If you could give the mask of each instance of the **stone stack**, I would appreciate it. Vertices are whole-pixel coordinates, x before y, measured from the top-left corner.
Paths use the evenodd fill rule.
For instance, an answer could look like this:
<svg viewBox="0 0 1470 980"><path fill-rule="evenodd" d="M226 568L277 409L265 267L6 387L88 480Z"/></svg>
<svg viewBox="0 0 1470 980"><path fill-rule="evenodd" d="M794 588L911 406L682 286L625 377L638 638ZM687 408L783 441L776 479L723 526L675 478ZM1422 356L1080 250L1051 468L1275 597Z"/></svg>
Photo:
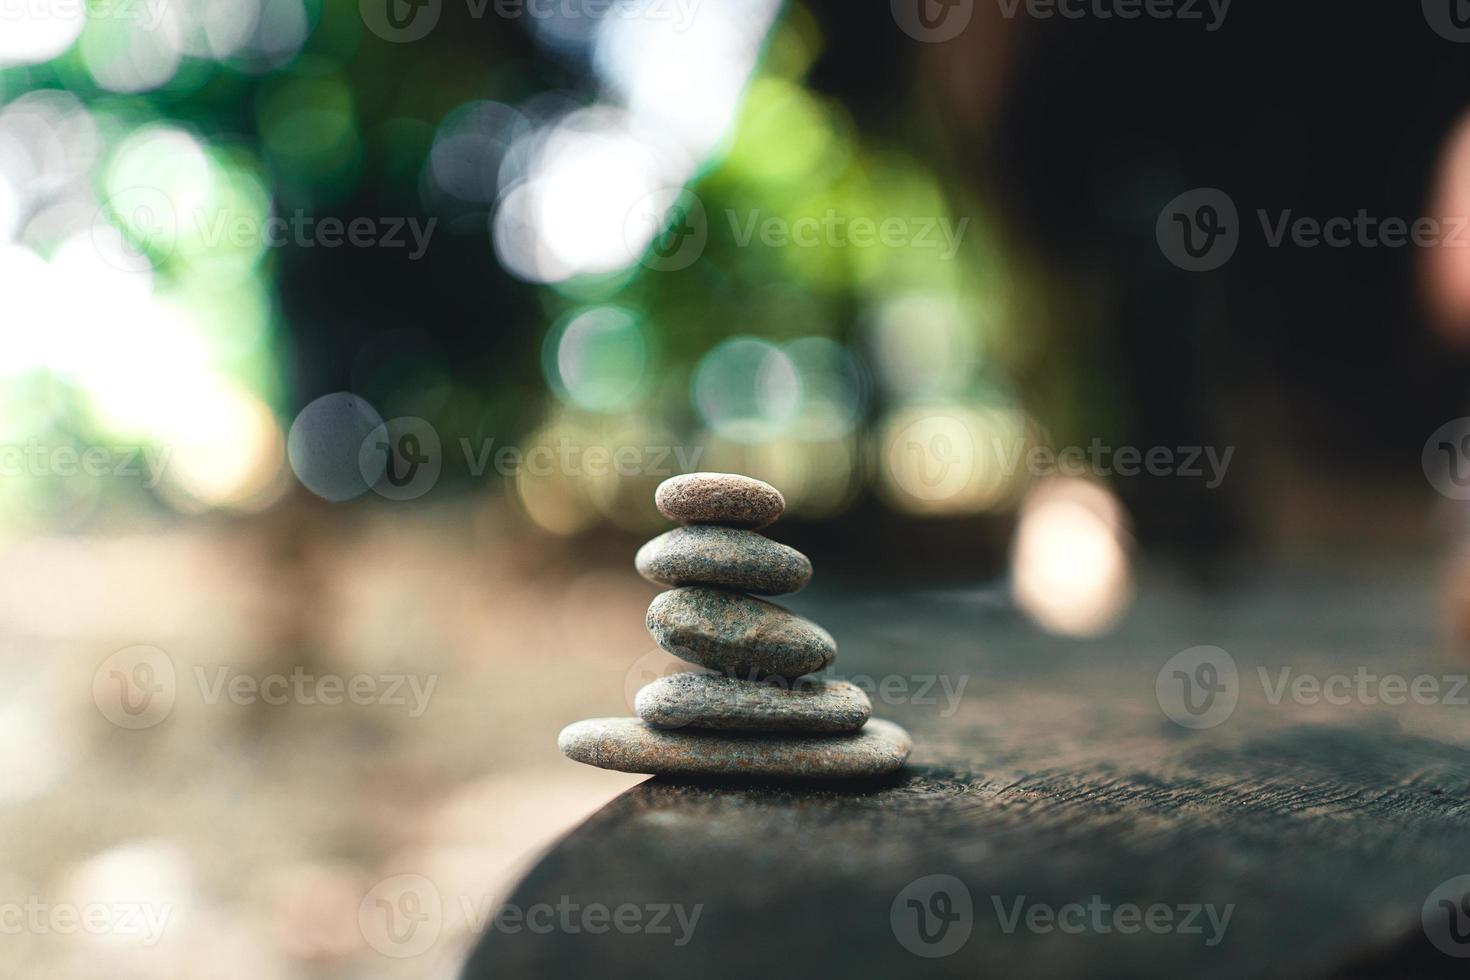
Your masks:
<svg viewBox="0 0 1470 980"><path fill-rule="evenodd" d="M575 723L562 730L558 746L571 759L603 768L661 775L781 778L857 778L881 775L900 768L911 750L907 732L891 722L871 720L868 695L851 683L805 676L829 667L836 658L836 642L822 627L758 597L797 592L809 582L813 566L803 554L756 533L781 516L786 502L778 491L764 482L733 474L699 473L667 479L655 493L659 511L682 526L645 543L634 560L640 574L666 588L649 606L646 625L661 648L705 670L665 676L642 688L636 699L637 718L599 718Z"/></svg>

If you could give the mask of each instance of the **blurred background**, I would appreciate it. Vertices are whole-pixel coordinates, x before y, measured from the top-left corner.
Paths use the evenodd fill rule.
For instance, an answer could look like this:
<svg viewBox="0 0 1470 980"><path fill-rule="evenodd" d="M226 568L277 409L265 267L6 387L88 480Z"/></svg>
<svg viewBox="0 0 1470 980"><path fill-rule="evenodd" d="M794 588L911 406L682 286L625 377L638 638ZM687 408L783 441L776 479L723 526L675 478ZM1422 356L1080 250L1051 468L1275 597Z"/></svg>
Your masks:
<svg viewBox="0 0 1470 980"><path fill-rule="evenodd" d="M396 959L364 924L377 882L430 868L444 895L501 896L538 849L637 778L577 768L556 755L555 731L578 716L628 713L627 694L666 665L641 626L651 588L630 569L635 546L662 527L652 489L679 471L737 471L772 481L789 502L775 535L812 555L822 590L957 590L1061 639L1106 635L1158 578L1199 583L1267 565L1411 569L1434 590L1457 579L1459 481L1430 465L1443 441L1470 459L1464 352L1470 340L1470 65L1460 28L1430 4L1350 16L1338 4L1174 6L1172 16L1104 16L1112 7L973 0L865 4L753 0L0 0L0 654L4 861L0 907L7 961L17 975L273 977L449 976L475 930L461 903L426 958ZM1204 188L1235 209L1210 268L1193 268L1169 242L1174 204ZM1431 219L1434 240L1395 246L1377 231L1342 246L1271 237L1282 221ZM172 910L159 934L118 924L133 908ZM97 929L57 922L65 908L99 908Z"/></svg>

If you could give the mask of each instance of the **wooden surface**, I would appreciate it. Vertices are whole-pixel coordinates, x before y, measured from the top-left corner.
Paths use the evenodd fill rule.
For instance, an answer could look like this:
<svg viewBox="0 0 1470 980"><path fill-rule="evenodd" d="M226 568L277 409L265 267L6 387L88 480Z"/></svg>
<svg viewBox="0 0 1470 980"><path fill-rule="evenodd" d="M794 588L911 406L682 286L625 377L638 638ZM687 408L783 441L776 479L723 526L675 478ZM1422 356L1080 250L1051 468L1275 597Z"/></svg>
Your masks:
<svg viewBox="0 0 1470 980"><path fill-rule="evenodd" d="M902 674L914 692L928 674L968 679L958 706L875 703L875 713L909 725L918 746L905 773L884 783L846 788L645 782L613 802L554 847L509 896L512 906L677 903L702 910L686 946L663 934L487 932L465 969L464 977L819 977L1462 976L1470 962L1443 955L1425 939L1420 908L1437 884L1470 870L1470 711L1464 704L1403 705L1271 703L1260 670L1275 684L1283 668L1324 678L1337 674L1456 676L1466 668L1436 635L1429 582L1409 575L1296 573L1226 577L1206 587L1151 586L1115 636L1089 642L1041 636L995 598L963 591L891 597L818 593L790 604L831 627L840 644L838 676ZM1035 931L1001 925L1018 901L1031 905L1164 903L1180 918L1194 905L1234 906L1222 938L1213 946L1202 911L1203 934ZM1171 655L1204 643L1227 649L1240 667L1240 704L1215 728L1189 731L1166 718L1155 695L1155 676ZM971 933L955 953L937 958L920 957L901 944L894 922L917 915L896 899L912 881L936 873L957 877L972 900Z"/></svg>

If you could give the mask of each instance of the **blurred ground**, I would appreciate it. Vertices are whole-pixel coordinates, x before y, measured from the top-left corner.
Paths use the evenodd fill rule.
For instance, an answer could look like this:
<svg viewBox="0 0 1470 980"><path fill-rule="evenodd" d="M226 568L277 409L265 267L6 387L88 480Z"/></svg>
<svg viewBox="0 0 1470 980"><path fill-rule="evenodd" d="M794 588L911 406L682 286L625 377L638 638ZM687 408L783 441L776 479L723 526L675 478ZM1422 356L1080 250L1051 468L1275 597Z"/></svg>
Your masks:
<svg viewBox="0 0 1470 980"><path fill-rule="evenodd" d="M61 978L106 976L286 978L451 975L471 937L474 904L500 897L530 856L638 778L592 770L562 760L554 743L559 726L583 716L624 712L625 675L651 645L641 621L652 590L623 563L584 558L575 565L548 564L490 508L472 516L446 509L388 523L372 518L323 543L278 527L265 535L222 524L108 539L35 538L10 549L11 580L0 594L0 667L6 676L0 723L9 750L0 783L0 833L13 843L0 886L7 974ZM400 961L375 953L359 907L377 880L404 872L430 876L450 902L473 897L426 955ZM109 657L144 641L162 651L173 669L171 710L122 715ZM363 679L357 703L328 704L331 677ZM111 920L101 936L68 918L68 906ZM168 916L158 939L134 907ZM153 663L155 687L169 683L155 653ZM303 676L286 688L265 678Z"/></svg>

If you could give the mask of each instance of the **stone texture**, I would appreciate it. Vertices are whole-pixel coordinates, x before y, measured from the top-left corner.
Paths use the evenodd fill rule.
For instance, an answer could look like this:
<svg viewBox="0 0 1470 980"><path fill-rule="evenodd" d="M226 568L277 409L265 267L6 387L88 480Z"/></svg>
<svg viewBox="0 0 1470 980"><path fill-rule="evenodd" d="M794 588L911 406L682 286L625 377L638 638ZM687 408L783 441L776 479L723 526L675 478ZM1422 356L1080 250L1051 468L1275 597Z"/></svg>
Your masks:
<svg viewBox="0 0 1470 980"><path fill-rule="evenodd" d="M715 674L686 672L657 679L640 690L634 703L637 714L646 722L658 728L694 727L718 730L807 733L839 733L859 730L869 718L872 706L864 690L847 681L811 679L752 681Z"/></svg>
<svg viewBox="0 0 1470 980"><path fill-rule="evenodd" d="M903 765L911 749L911 738L901 726L882 720L873 720L857 733L820 736L732 734L686 729L667 731L650 727L638 718L602 718L577 722L563 729L557 741L562 752L573 760L606 769L653 775L825 779L874 777L895 771Z"/></svg>
<svg viewBox="0 0 1470 980"><path fill-rule="evenodd" d="M773 486L758 480L735 474L701 472L673 477L660 484L655 493L655 502L660 512L670 519L685 524L716 524L755 529L768 526L780 517L785 507L784 497Z"/></svg>
<svg viewBox="0 0 1470 980"><path fill-rule="evenodd" d="M690 587L662 592L650 603L645 625L661 648L685 660L725 673L754 679L766 675L793 678L829 667L836 656L836 642L823 628L781 607L756 598L714 588Z"/></svg>
<svg viewBox="0 0 1470 980"><path fill-rule="evenodd" d="M800 552L751 531L715 526L691 526L674 529L647 542L636 552L635 565L640 574L657 584L673 587L692 585L712 585L763 595L777 595L799 591L809 583L812 573L811 562Z"/></svg>

